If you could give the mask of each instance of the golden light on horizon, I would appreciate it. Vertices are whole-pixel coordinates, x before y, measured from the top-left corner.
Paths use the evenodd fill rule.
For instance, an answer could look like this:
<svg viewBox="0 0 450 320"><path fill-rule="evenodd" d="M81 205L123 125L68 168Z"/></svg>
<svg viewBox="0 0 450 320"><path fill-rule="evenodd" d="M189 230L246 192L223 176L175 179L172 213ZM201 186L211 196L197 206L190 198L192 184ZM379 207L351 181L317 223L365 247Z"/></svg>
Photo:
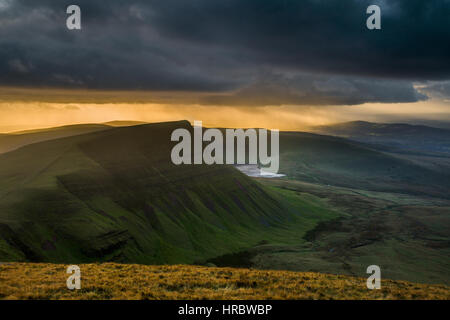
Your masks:
<svg viewBox="0 0 450 320"><path fill-rule="evenodd" d="M85 123L101 123L118 120L124 120L150 122L159 122L181 120L201 120L206 127L223 127L264 128L297 131L305 130L311 126L356 120L363 120L379 122L402 121L412 118L428 116L428 118L441 120L448 116L448 102L433 100L411 103L383 104L380 103L351 106L270 106L260 107L200 105L192 102L195 98L192 93L178 94L144 92L61 90L3 88L0 91L0 132L6 133L15 131ZM187 103L180 103L184 96Z"/></svg>
<svg viewBox="0 0 450 320"><path fill-rule="evenodd" d="M292 107L236 107L188 105L176 105L123 103L113 104L90 104L70 103L66 104L34 102L9 102L0 104L0 132L11 132L20 130L33 129L83 123L101 123L118 120L153 122L158 122L182 120L187 120L191 123L195 120L201 120L205 126L214 127L259 127L286 130L302 130L309 126L329 123L328 115L321 111L296 112Z"/></svg>

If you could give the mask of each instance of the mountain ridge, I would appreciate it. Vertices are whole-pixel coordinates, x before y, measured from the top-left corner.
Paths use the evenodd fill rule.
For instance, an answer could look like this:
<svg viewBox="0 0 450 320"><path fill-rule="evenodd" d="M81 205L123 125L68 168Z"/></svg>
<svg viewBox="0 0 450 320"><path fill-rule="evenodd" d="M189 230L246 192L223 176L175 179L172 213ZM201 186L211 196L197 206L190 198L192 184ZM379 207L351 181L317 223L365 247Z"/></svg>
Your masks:
<svg viewBox="0 0 450 320"><path fill-rule="evenodd" d="M180 121L128 127L122 127L32 144L0 156L0 222L8 234L0 245L0 256L36 261L52 261L56 262L104 260L146 263L190 262L233 250L263 240L263 237L276 238L296 216L294 209L274 193L230 166L174 166L170 160L170 150L174 143L170 141L170 134L176 128L193 129L187 121ZM33 155L43 155L33 161Z"/></svg>

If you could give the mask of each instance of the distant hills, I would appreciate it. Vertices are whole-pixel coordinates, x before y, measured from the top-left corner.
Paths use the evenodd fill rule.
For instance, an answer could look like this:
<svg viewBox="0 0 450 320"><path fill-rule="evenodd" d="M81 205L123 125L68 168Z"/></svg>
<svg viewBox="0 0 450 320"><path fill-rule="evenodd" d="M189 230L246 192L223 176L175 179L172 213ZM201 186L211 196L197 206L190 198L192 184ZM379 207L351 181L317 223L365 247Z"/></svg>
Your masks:
<svg viewBox="0 0 450 320"><path fill-rule="evenodd" d="M137 126L135 125L149 124L145 122L135 121L111 121L106 123L96 124L80 124L40 129L18 131L6 134L0 134L0 154L8 152L29 144L66 137L104 130L114 127Z"/></svg>
<svg viewBox="0 0 450 320"><path fill-rule="evenodd" d="M123 120L118 120L114 121L111 121L103 123L103 125L111 126L114 127L131 126L147 124L149 123L145 122L139 121Z"/></svg>
<svg viewBox="0 0 450 320"><path fill-rule="evenodd" d="M108 129L111 127L104 124L83 124L81 125L71 125L59 127L43 129L21 131L8 134L0 134L0 154L8 152L33 143L76 135Z"/></svg>
<svg viewBox="0 0 450 320"><path fill-rule="evenodd" d="M441 167L425 164L421 161L404 156L400 157L393 153L385 152L385 148L376 148L371 145L337 137L297 132L281 132L280 137L280 172L287 175L288 179L300 180L315 183L378 191L417 194L448 198L450 197L450 172L442 170Z"/></svg>
<svg viewBox="0 0 450 320"><path fill-rule="evenodd" d="M374 123L360 121L349 122L330 125L313 127L311 131L317 133L347 138L356 141L393 148L398 150L443 153L450 154L450 130L431 127L422 125Z"/></svg>

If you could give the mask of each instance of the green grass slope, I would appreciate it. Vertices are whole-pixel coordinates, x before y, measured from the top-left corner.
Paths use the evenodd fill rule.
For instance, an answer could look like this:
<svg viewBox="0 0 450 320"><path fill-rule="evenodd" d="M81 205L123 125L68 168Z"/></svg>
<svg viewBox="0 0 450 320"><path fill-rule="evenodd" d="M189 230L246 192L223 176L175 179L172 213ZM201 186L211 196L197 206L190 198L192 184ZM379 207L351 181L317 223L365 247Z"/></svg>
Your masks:
<svg viewBox="0 0 450 320"><path fill-rule="evenodd" d="M173 130L182 127L193 130L188 122L175 122L129 127L123 127L28 145L15 151L0 155L0 261L88 262L93 261L113 261L143 263L189 263L242 249L264 240L272 242L300 242L304 229L313 227L321 217L333 216L332 212L325 212L311 219L302 216L301 208L229 166L186 165L177 167L170 162L170 154L173 144L169 139Z"/></svg>
<svg viewBox="0 0 450 320"><path fill-rule="evenodd" d="M289 179L299 180L327 185L333 185L368 190L416 194L424 194L437 197L450 198L450 173L437 170L433 170L409 160L401 158L369 148L356 142L352 142L341 138L296 132L281 132L280 137L280 172L286 174Z"/></svg>
<svg viewBox="0 0 450 320"><path fill-rule="evenodd" d="M381 267L383 278L417 282L450 284L450 201L434 198L392 193L385 193L329 186L323 186L297 181L271 179L262 181L265 185L280 188L287 194L291 194L305 200L323 202L322 206L329 206L344 213L336 220L323 221L305 234L304 238L307 242L297 246L275 245L258 246L245 251L250 259L246 264L247 267L343 274L364 277L368 265L377 265ZM228 261L219 261L216 266L229 266Z"/></svg>
<svg viewBox="0 0 450 320"><path fill-rule="evenodd" d="M111 127L105 124L83 124L81 125L71 125L45 129L21 131L8 134L0 134L0 154L8 152L29 144L55 139L76 135L108 129Z"/></svg>

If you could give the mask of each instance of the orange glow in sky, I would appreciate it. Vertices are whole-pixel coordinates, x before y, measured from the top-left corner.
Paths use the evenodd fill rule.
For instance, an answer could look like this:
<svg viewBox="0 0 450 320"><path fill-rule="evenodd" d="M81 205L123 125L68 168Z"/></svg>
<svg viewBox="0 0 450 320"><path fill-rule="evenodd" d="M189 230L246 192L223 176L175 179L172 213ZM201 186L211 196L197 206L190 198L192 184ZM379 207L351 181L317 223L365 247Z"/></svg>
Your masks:
<svg viewBox="0 0 450 320"><path fill-rule="evenodd" d="M192 94L186 94L186 104L182 103L183 95L173 94L173 102L169 93L128 92L83 92L55 90L0 88L0 132L6 132L81 123L99 123L117 120L129 120L151 122L158 122L178 120L201 120L206 127L260 127L284 130L304 130L311 126L347 121L358 120L381 122L400 122L415 118L437 120L449 119L448 102L431 99L427 101L412 103L382 104L368 104L352 106L278 106L256 107L234 106L211 106L195 104Z"/></svg>

